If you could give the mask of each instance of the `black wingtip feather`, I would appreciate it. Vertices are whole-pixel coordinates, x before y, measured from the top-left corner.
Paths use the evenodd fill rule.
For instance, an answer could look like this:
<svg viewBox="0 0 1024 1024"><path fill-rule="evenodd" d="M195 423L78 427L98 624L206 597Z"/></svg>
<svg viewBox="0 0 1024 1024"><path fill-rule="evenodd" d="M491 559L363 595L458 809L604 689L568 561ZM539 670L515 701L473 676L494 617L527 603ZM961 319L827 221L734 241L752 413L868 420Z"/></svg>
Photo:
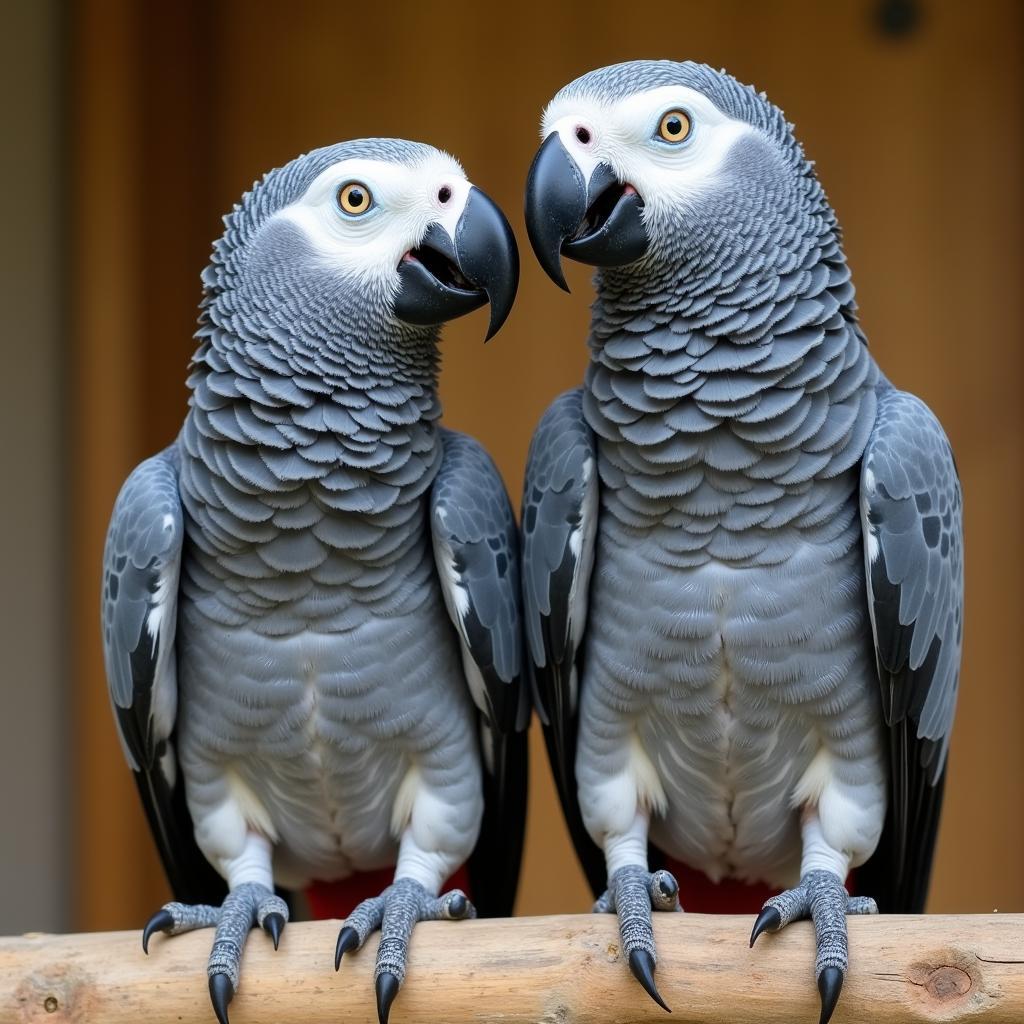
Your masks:
<svg viewBox="0 0 1024 1024"><path fill-rule="evenodd" d="M227 893L227 885L202 854L195 841L193 824L187 808L183 786L171 787L157 760L151 770L133 773L142 804L167 878L176 899L182 902L220 905Z"/></svg>
<svg viewBox="0 0 1024 1024"><path fill-rule="evenodd" d="M522 731L494 735L494 772L484 771L484 814L479 837L468 864L471 897L481 917L512 917L518 885L525 834L528 782L528 732Z"/></svg>
<svg viewBox="0 0 1024 1024"><path fill-rule="evenodd" d="M565 714L557 705L553 710L551 725L543 729L546 748L564 818L576 853L594 897L599 896L606 887L606 867L603 853L590 837L584 825L578 800L574 766L576 751L575 717ZM565 680L572 665L558 664L539 671L547 676L545 691L552 695L564 693Z"/></svg>

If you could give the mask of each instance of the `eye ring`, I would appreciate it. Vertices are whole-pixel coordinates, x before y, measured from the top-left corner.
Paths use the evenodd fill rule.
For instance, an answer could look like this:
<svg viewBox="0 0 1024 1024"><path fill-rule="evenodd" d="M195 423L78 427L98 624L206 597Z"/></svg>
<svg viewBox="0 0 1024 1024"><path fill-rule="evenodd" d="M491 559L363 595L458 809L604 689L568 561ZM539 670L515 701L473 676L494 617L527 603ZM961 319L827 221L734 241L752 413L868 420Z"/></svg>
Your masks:
<svg viewBox="0 0 1024 1024"><path fill-rule="evenodd" d="M674 109L665 113L660 120L657 135L662 141L672 144L679 144L683 142L690 136L692 129L692 122L689 114L681 109Z"/></svg>
<svg viewBox="0 0 1024 1024"><path fill-rule="evenodd" d="M337 204L344 214L351 217L365 215L373 206L373 198L370 190L363 182L351 181L339 187L337 195Z"/></svg>

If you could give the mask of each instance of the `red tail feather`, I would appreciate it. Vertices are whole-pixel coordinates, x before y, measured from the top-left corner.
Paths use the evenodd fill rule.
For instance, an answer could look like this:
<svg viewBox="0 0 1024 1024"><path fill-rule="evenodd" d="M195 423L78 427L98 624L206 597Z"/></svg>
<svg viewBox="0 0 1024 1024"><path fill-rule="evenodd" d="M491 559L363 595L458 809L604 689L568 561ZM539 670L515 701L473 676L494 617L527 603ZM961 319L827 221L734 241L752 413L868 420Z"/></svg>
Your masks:
<svg viewBox="0 0 1024 1024"><path fill-rule="evenodd" d="M342 880L330 882L314 881L306 890L306 896L314 919L345 918L363 900L380 894L393 881L394 867L356 873ZM442 888L442 892L455 888L461 888L472 901L467 870L462 866Z"/></svg>
<svg viewBox="0 0 1024 1024"><path fill-rule="evenodd" d="M716 884L700 871L666 857L664 867L675 875L680 887L680 899L685 910L692 913L736 914L758 914L765 900L777 894L778 890L761 883L747 883L734 879L725 879Z"/></svg>
<svg viewBox="0 0 1024 1024"><path fill-rule="evenodd" d="M666 857L664 867L673 873L679 883L681 903L686 911L696 913L733 914L757 914L766 900L780 891L763 883L747 883L734 879L725 879L718 883L712 882L704 873ZM846 886L851 895L855 895L855 873L851 873L846 880Z"/></svg>

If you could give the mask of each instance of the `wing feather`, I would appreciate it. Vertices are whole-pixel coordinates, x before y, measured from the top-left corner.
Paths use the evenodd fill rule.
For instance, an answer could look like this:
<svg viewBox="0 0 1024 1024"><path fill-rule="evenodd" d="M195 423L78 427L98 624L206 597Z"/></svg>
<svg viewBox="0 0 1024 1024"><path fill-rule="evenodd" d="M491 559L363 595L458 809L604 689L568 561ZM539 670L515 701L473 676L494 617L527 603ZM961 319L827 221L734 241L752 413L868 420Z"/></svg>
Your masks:
<svg viewBox="0 0 1024 1024"><path fill-rule="evenodd" d="M220 902L226 890L220 878L199 851L176 770L174 736L177 701L175 643L178 585L183 534L182 512L178 489L178 452L172 447L140 464L129 477L116 500L105 544L101 601L103 642L108 688L120 740L135 781L168 878L176 898L188 902Z"/></svg>
<svg viewBox="0 0 1024 1024"><path fill-rule="evenodd" d="M575 848L593 891L598 894L605 885L604 858L584 828L578 801L575 767L581 643L586 621L591 573L593 569L599 498L595 439L584 417L580 388L561 394L544 414L534 435L528 456L522 508L523 594L524 616L535 699L564 815Z"/></svg>
<svg viewBox="0 0 1024 1024"><path fill-rule="evenodd" d="M511 916L517 887L525 828L527 784L527 730L530 714L529 693L523 679L519 544L513 512L501 476L483 448L468 436L444 430L444 459L431 493L430 513L435 558L446 606L459 637L467 685L478 709L484 770L484 815L480 837L468 865L476 909L484 916Z"/></svg>
<svg viewBox="0 0 1024 1024"><path fill-rule="evenodd" d="M869 606L885 720L888 728L891 788L887 820L878 851L858 873L858 885L875 897L883 911L922 912L925 903L942 798L948 749L958 689L963 627L963 544L962 493L950 445L936 418L918 398L887 386L880 396L876 424L863 458L861 478L861 513Z"/></svg>

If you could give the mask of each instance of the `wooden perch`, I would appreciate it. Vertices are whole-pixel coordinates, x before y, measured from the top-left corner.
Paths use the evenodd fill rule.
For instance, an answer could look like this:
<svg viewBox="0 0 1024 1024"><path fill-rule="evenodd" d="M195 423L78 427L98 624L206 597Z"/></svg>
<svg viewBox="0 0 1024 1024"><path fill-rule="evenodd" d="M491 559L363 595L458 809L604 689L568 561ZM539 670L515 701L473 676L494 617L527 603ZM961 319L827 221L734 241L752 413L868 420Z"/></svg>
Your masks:
<svg viewBox="0 0 1024 1024"><path fill-rule="evenodd" d="M411 947L408 979L390 1015L394 1024L649 1022L669 1024L816 1024L820 1005L813 977L813 931L805 922L760 939L753 951L747 947L751 917L655 914L655 929L659 950L658 985L674 1012L670 1019L640 990L621 956L615 918L607 916L561 916L490 921L424 923L416 927ZM1019 1024L1024 1020L1024 915L849 918L851 969L834 1018L835 1024L902 1024L909 1021L977 1021ZM214 1024L204 971L213 933L205 930L172 938L154 937L148 958L141 952L139 931L61 936L38 934L0 940L0 1022L92 1022L112 1024ZM241 987L230 1008L232 1024L376 1024L372 977L376 938L334 972L333 959L338 922L290 924L276 954L264 933L251 933L243 963Z"/></svg>

